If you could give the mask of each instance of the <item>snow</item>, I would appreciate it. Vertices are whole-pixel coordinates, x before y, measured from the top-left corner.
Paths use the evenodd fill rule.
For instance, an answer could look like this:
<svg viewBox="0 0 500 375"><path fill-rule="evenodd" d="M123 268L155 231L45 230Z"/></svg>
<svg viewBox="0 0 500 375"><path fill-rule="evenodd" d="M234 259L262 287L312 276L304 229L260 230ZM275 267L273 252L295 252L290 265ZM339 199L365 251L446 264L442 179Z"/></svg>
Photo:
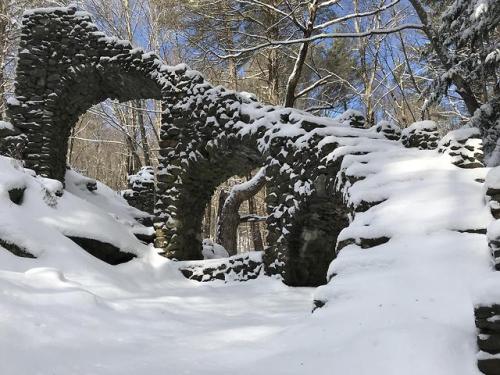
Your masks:
<svg viewBox="0 0 500 375"><path fill-rule="evenodd" d="M347 161L351 164L345 169L349 175L360 176L369 175L363 180L358 182L349 188L349 201L356 206L363 201L374 202L386 201L365 212L358 214L351 225L341 233L340 238L344 239L354 237L375 238L381 235L389 236L418 233L427 234L433 231L450 230L467 230L485 228L491 220L491 216L485 208L482 187L475 179L485 178L486 170L481 168L462 170L452 165L445 156L439 158L434 151L402 150L396 147L392 150L374 152L365 157L354 156ZM463 215L464 210L468 215Z"/></svg>
<svg viewBox="0 0 500 375"><path fill-rule="evenodd" d="M159 256L153 248L142 245L131 236L135 212L117 193L97 182L97 191L87 190L87 184L95 181L68 170L64 195L55 198L55 207L50 207L43 201L43 190L54 191L49 182L36 177L10 159L0 157L0 238L18 241L36 255L38 259L19 258L0 250L0 314L2 374L91 374L182 373L297 374L404 374L463 375L478 374L473 309L475 303L500 300L498 273L493 272L485 235L460 231L484 229L493 221L484 199L483 178L488 186L497 186L500 172L486 168L461 169L451 164L448 157L436 151L405 149L397 142L385 140L367 129L365 138L349 137L348 128L330 127L328 140L343 144L328 157L334 159L343 154L342 170L346 176L366 177L353 183L337 183L347 203L354 206L363 201L384 201L355 216L350 225L341 234L341 238L388 236L390 241L366 250L353 243L343 248L329 268L330 283L318 288L289 288L277 280L262 276L252 281L199 283L185 279L178 271L179 264ZM62 234L77 232L105 239L121 246L132 246L140 257L114 268L88 255ZM25 202L20 206L11 203L5 193L11 186L27 186ZM223 254L206 242L205 264L209 267ZM327 304L312 314L313 300L321 300ZM355 152L370 149L370 154Z"/></svg>
<svg viewBox="0 0 500 375"><path fill-rule="evenodd" d="M464 128L457 129L449 132L443 137L439 143L440 145L445 144L451 141L465 141L470 138L481 138L481 135L479 129L472 127L462 127Z"/></svg>
<svg viewBox="0 0 500 375"><path fill-rule="evenodd" d="M257 101L257 96L253 93L242 91L244 92L239 92L242 98L246 99L248 101Z"/></svg>
<svg viewBox="0 0 500 375"><path fill-rule="evenodd" d="M317 294L328 301L325 307L316 311L317 334L321 334L320 328L330 321L346 322L329 334L337 336L328 340L330 350L322 350L317 356L329 355L335 359L330 373L341 373L344 368L355 374L477 374L475 338L476 332L473 313L472 288L487 273L489 260L483 235L443 232L424 236L409 236L392 240L388 243L373 249L364 250L354 245L344 248L339 257L332 265L331 272L338 273L328 286L320 288Z"/></svg>
<svg viewBox="0 0 500 375"><path fill-rule="evenodd" d="M484 186L485 188L485 192L488 188L499 189L500 189L500 168L496 167L498 168L491 168L487 174L485 180Z"/></svg>
<svg viewBox="0 0 500 375"><path fill-rule="evenodd" d="M261 168L252 178L248 180L238 184L232 187L231 191L231 195L241 191L245 191L250 190L253 186L258 185L261 179L262 179L266 172L266 168Z"/></svg>
<svg viewBox="0 0 500 375"><path fill-rule="evenodd" d="M150 166L144 166L146 167L141 167L139 171L135 174L128 177L128 181L130 186L135 187L142 187L143 184L154 184L155 179L154 174L154 169Z"/></svg>
<svg viewBox="0 0 500 375"><path fill-rule="evenodd" d="M79 198L92 204L98 207L106 212L119 222L135 228L134 233L138 233L135 229L140 229L142 226L138 224L135 219L149 217L150 215L135 208L130 206L122 196L107 186L95 180L86 177L79 174L73 170L68 170L65 176L66 190ZM97 188L95 192L90 191L87 187L87 183L95 183Z"/></svg>
<svg viewBox="0 0 500 375"><path fill-rule="evenodd" d="M474 14L474 18L479 18L485 13L488 11L488 4L486 0L480 0L476 2L475 7Z"/></svg>
<svg viewBox="0 0 500 375"><path fill-rule="evenodd" d="M9 122L4 121L0 121L0 129L3 129L14 130L14 129L13 125Z"/></svg>
<svg viewBox="0 0 500 375"><path fill-rule="evenodd" d="M11 106L19 106L20 104L19 100L18 100L14 97L10 96L12 97L7 98L7 104L9 104Z"/></svg>
<svg viewBox="0 0 500 375"><path fill-rule="evenodd" d="M2 349L2 373L9 374L81 374L135 374L142 372L153 374L224 373L254 373L250 370L268 355L267 341L309 315L310 289L289 289L278 281L269 279L258 280L251 283L225 284L220 283L198 284L163 272L148 278L146 272L155 273L152 269L144 270L137 267L122 271L121 276L133 274L137 286L109 285L104 289L99 281L90 276L84 279L70 278L63 279L52 270L40 270L36 272L1 274L1 287L10 291L2 296L0 315L9 319L9 327L1 330L0 345ZM31 353L27 361L26 352Z"/></svg>
<svg viewBox="0 0 500 375"><path fill-rule="evenodd" d="M96 193L84 192L78 182L78 175L72 171L68 171L67 188L63 195L62 184L58 181L48 179L37 176L33 177L31 171L25 170L14 160L4 157L0 157L0 222L0 239L23 247L36 256L49 261L54 258L69 259L77 263L83 258L91 257L65 236L73 236L96 239L112 244L125 251L140 255L144 255L151 251L134 237L135 228L142 226L134 221L134 210L123 199L102 184L98 184ZM25 188L24 198L20 206L11 202L7 192L14 188Z"/></svg>
<svg viewBox="0 0 500 375"><path fill-rule="evenodd" d="M404 129L403 128L402 135L407 135L413 132L414 131L436 131L437 129L437 125L434 121L428 120L423 120L425 121L421 121L415 122L408 127Z"/></svg>
<svg viewBox="0 0 500 375"><path fill-rule="evenodd" d="M205 260L210 259L216 259L225 258L229 257L229 254L226 249L222 246L216 243L215 243L210 239L204 239L203 241L203 245L202 254Z"/></svg>
<svg viewBox="0 0 500 375"><path fill-rule="evenodd" d="M493 64L500 61L500 49L496 49L488 54L485 60L486 64L487 63Z"/></svg>
<svg viewBox="0 0 500 375"><path fill-rule="evenodd" d="M355 118L359 118L364 120L364 115L360 112L356 110L350 109L348 109L343 113L336 118L335 117L335 121L339 123L343 126L347 126L347 127L351 126L351 121Z"/></svg>
<svg viewBox="0 0 500 375"><path fill-rule="evenodd" d="M36 255L37 259L18 258L0 247L0 329L1 373L6 375L51 374L134 374L138 372L179 374L193 372L218 373L225 368L235 370L244 363L250 368L253 353L255 358L266 357L264 345L267 340L310 315L311 288L287 288L280 281L266 278L249 283L228 284L220 283L200 284L186 279L179 273L177 264L158 255L155 250L130 237L131 232L125 223L136 215L117 193L99 183L93 192L86 189L87 183L93 181L71 170L66 174L66 189L61 197L55 198L55 205L50 207L43 200L45 186L51 185L35 177L18 163L0 156L0 191L4 192L14 186L26 187L24 202L19 206L9 201L8 194L0 193L0 237L24 246ZM90 256L63 235L70 228L81 235L112 235L115 245L122 241L138 250L139 257L128 263L112 267Z"/></svg>

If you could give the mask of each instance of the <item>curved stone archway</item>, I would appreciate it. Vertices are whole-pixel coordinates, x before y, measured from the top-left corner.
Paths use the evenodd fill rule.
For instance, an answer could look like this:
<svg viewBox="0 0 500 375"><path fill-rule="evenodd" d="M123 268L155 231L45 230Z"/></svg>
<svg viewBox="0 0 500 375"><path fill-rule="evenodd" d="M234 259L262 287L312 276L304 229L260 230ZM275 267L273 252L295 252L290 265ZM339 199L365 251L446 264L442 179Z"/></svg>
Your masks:
<svg viewBox="0 0 500 375"><path fill-rule="evenodd" d="M325 283L328 264L334 259L338 233L348 225L348 210L335 188L335 182L341 159L329 160L324 158L342 142L340 136L327 140L339 129L348 139L365 135L366 130L333 127L336 123L287 108L264 106L245 94L234 93L219 87L210 87L205 81L186 85L186 95L178 95L178 101L167 103L161 134L162 139L160 165L158 176L159 184L156 222L157 245L164 248L170 257L180 259L201 259L201 220L204 208L217 185L229 177L265 165L268 171L267 197L268 215L268 242L272 245L266 250L264 258L267 272L280 274L289 285L319 285ZM373 138L383 138L378 134L373 134Z"/></svg>
<svg viewBox="0 0 500 375"><path fill-rule="evenodd" d="M130 43L107 37L98 30L87 13L77 11L73 6L49 11L41 10L25 13L23 20L16 84L16 100L9 101L9 114L14 125L27 135L28 141L24 154L26 165L42 175L60 180L64 179L66 160L67 141L71 130L80 116L92 106L109 98L124 101L135 99L161 99L163 89L167 86L163 80L159 69L162 64L154 54L144 54L140 49L133 49Z"/></svg>
<svg viewBox="0 0 500 375"><path fill-rule="evenodd" d="M265 152L259 149L257 135L238 136L236 129L228 126L229 119L239 117L239 108L246 99L221 88L212 88L203 81L198 83L194 82L185 86L185 93L198 92L198 95L178 95L177 100L166 103L163 125L161 129L160 156L160 163L157 175L158 183L158 201L156 207L157 246L164 248L170 258L195 260L201 258L201 224L205 208L218 185L235 175L246 175L251 171L264 165L266 161ZM201 87L208 88L205 92Z"/></svg>
<svg viewBox="0 0 500 375"><path fill-rule="evenodd" d="M131 47L129 43L110 38L99 32L88 14L71 7L33 11L24 16L17 74L16 99L9 101L9 113L14 125L26 135L28 141L24 154L26 166L45 176L63 180L69 131L80 115L92 105L110 97L121 101L150 98L162 100L162 119L155 213L156 244L164 249L167 256L181 260L201 259L201 222L204 208L217 186L231 176L244 174L263 165L268 169L268 241L271 245L264 253L265 272L280 274L288 285L313 285L325 284L328 265L334 257L338 234L347 225L352 209L346 206L337 186L343 156L350 153L369 152L372 142L362 147L356 144L362 139L385 140L383 133L345 127L330 119L319 118L297 110L260 104L250 94L238 93L210 85L199 73L181 65L172 67L162 64L156 56Z"/></svg>

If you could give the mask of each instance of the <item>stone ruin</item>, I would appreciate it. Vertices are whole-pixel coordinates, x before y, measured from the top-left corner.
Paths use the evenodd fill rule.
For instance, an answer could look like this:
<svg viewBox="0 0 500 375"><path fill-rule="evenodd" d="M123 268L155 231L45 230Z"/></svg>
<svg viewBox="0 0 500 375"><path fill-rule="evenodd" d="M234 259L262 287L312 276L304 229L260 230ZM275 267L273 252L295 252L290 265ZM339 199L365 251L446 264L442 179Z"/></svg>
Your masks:
<svg viewBox="0 0 500 375"><path fill-rule="evenodd" d="M109 98L124 101L136 99L156 99L162 102L159 164L156 174L156 190L152 169L143 170L129 180L131 189L124 196L133 204L150 213L154 199L154 224L156 232L156 246L162 248L166 256L180 260L202 259L201 225L205 207L217 186L233 175L244 175L257 168L267 166L268 247L260 261L234 260L238 271L253 276L252 266L268 274L279 274L288 285L316 286L325 283L328 266L341 248L349 243L357 243L366 248L386 242L388 238L349 238L337 244L337 237L357 212L362 212L381 202L361 202L354 207L347 204L346 187L362 177L351 176L341 170L341 161L350 155L365 154L384 147L387 142L399 142L399 128L383 123L378 129L362 129L365 122L360 112L350 111L344 122L316 117L296 110L259 104L251 94L233 92L206 82L201 74L182 65L172 67L163 64L156 55L132 47L128 42L107 37L93 24L90 15L73 7L35 10L24 14L22 26L15 96L8 101L8 113L14 126L9 136L28 168L35 170L38 174L64 182L68 137L79 116L92 106ZM437 133L431 125L404 131L402 141L408 147L437 148ZM205 279L201 270L186 270L194 278ZM224 265L219 270L234 269L235 265Z"/></svg>
<svg viewBox="0 0 500 375"><path fill-rule="evenodd" d="M500 359L493 356L500 354L500 325L498 318L500 315L500 305L494 304L485 306L481 305L477 306L474 311L476 327L478 328L477 344L481 354L478 359L478 367L483 374L490 375L494 375L499 373L500 365Z"/></svg>
<svg viewBox="0 0 500 375"><path fill-rule="evenodd" d="M155 175L154 168L150 166L143 166L135 175L129 175L127 179L128 183L128 189L123 191L122 190L122 195L130 205L153 216L155 203ZM143 224L148 225L147 221Z"/></svg>
<svg viewBox="0 0 500 375"><path fill-rule="evenodd" d="M431 150L437 148L440 137L437 127L435 122L431 121L421 121L415 123L408 127L403 130L401 134L401 140L403 144L407 147L413 147L418 148L423 150L427 149Z"/></svg>
<svg viewBox="0 0 500 375"><path fill-rule="evenodd" d="M476 304L474 311L475 321L477 329L477 345L479 349L478 360L478 366L481 372L488 375L500 374L500 304L492 303ZM496 167L489 172L484 183L485 200L490 210L494 220L487 228L487 234L488 244L491 254L493 266L496 271L500 270L500 171L500 167Z"/></svg>
<svg viewBox="0 0 500 375"><path fill-rule="evenodd" d="M390 142L401 142L404 146L422 149L435 149L451 158L452 163L461 168L483 167L483 151L479 133L474 127L451 132L440 141L436 126L431 122L417 123L404 130L389 122L381 122L371 129L364 129L365 119L356 111L349 111L336 121L315 117L296 110L259 104L251 94L233 92L210 84L197 72L184 66L166 66L153 54L134 48L127 42L107 37L98 30L87 13L70 7L37 10L25 13L22 27L15 94L8 102L8 114L12 123L0 122L0 153L20 159L38 174L64 182L68 137L78 118L92 106L108 98L126 101L137 99L154 99L162 101L162 118L159 165L156 172L148 166L129 178L129 190L122 193L130 204L153 215L157 246L162 248L166 256L180 260L202 260L201 227L204 208L218 185L233 175L243 175L264 165L267 169L268 247L262 255L245 255L199 263L190 263L181 270L186 277L199 281L220 280L249 280L261 274L279 274L288 285L315 286L325 283L328 266L342 248L351 243L367 249L387 242L387 237L363 237L338 239L340 233L355 215L381 202L358 202L354 207L348 198L348 187L365 176L350 175L342 166L342 159L383 149ZM500 353L500 306L495 304L476 305L475 314L478 331L478 346L485 357L478 360L479 369L486 374L499 373L500 360L494 356ZM486 183L487 202L495 219L500 219L500 183ZM500 268L500 232L494 224L488 231L488 239L496 269ZM100 246L89 251L104 261L108 255ZM20 204L22 192L9 192L13 203ZM87 239L72 239L85 248ZM14 249L20 256L25 256L21 249Z"/></svg>
<svg viewBox="0 0 500 375"><path fill-rule="evenodd" d="M395 124L391 122L387 121L381 121L375 126L375 130L380 133L383 133L386 138L392 140L399 140L401 137L402 130Z"/></svg>
<svg viewBox="0 0 500 375"><path fill-rule="evenodd" d="M448 132L446 136L441 139L438 146L438 151L448 155L452 158L452 163L462 168L479 168L484 167L483 159L484 159L483 149L481 135L477 128L464 128Z"/></svg>

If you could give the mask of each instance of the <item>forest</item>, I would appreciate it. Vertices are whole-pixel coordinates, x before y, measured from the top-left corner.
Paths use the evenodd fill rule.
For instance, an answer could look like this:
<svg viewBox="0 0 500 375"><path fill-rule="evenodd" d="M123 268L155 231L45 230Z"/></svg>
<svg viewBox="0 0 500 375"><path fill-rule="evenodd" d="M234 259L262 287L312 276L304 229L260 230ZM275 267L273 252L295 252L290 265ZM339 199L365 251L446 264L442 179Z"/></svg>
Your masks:
<svg viewBox="0 0 500 375"><path fill-rule="evenodd" d="M192 373L291 374L421 374L443 375L500 374L500 149L500 1L493 0L0 0L0 292L0 374L41 374Z"/></svg>

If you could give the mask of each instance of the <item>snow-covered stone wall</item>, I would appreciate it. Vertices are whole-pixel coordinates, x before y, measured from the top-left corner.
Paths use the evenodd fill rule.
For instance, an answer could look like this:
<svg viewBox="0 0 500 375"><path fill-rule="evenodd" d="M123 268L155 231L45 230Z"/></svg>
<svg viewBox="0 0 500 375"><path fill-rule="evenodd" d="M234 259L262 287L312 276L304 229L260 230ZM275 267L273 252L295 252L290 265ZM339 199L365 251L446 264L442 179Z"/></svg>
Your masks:
<svg viewBox="0 0 500 375"><path fill-rule="evenodd" d="M14 127L22 132L28 139L23 157L27 167L46 177L53 178L63 181L65 172L67 143L71 129L79 117L93 105L109 98L125 101L133 99L149 98L162 99L162 90L170 90L170 83L162 79L162 71L163 65L155 55L132 48L129 42L107 37L92 23L89 14L79 11L74 7L39 9L25 12L23 16L16 79L15 96L8 101L8 113Z"/></svg>
<svg viewBox="0 0 500 375"><path fill-rule="evenodd" d="M8 103L13 132L27 140L22 156L27 167L35 170L40 175L65 181L67 141L71 130L80 115L93 105L111 97L122 101L151 98L162 100L162 124L160 134L160 155L157 179L155 214L156 246L163 248L167 257L183 260L202 259L201 226L204 209L216 187L233 175L244 175L256 168L267 166L268 247L263 257L265 273L280 274L289 285L319 285L325 283L328 266L342 247L355 242L364 248L378 245L389 240L387 233L364 231L338 236L359 213L382 201L362 199L356 202L349 198L349 187L366 176L349 174L342 166L353 157L392 147L402 148L399 129L391 124L382 124L374 129L363 129L364 119L362 114L352 110L335 120L316 117L297 110L259 104L251 94L235 92L211 85L200 74L184 65L166 66L154 55L132 47L129 42L107 37L98 30L87 13L79 11L74 7L33 10L26 12L23 19L15 96ZM428 121L415 124L401 133L403 146L430 150L437 147L438 136L435 124ZM464 142L464 157L479 155Z"/></svg>
<svg viewBox="0 0 500 375"><path fill-rule="evenodd" d="M131 206L148 213L153 214L155 202L155 177L154 168L150 166L144 166L135 174L128 176L128 189L123 191L122 190L122 195ZM145 221L147 222L152 220L150 219Z"/></svg>

